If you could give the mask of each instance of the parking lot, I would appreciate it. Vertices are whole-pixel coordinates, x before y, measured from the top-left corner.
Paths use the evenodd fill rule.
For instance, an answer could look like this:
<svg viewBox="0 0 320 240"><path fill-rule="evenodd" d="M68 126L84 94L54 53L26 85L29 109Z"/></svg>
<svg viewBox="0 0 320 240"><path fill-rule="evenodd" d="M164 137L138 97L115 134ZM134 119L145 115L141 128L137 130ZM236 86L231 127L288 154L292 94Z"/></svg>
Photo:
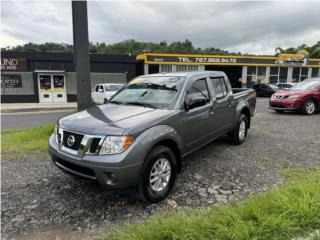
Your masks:
<svg viewBox="0 0 320 240"><path fill-rule="evenodd" d="M234 199L240 199L256 192L262 192L283 182L280 170L293 166L313 167L320 163L320 114L306 116L294 113L282 114L277 114L267 108L268 103L266 98L260 98L257 104L257 113L253 119L247 140L243 145L235 146L226 142L224 138L218 139L207 146L195 152L184 159L182 172L179 176L175 189L168 199L159 204L147 205L127 194L121 194L101 187L93 183L79 182L64 174L53 166L48 155L40 156L36 155L26 156L23 160L15 161L8 161L2 160L2 221L1 230L4 238L12 238L17 235L32 234L23 237L34 236L37 232L62 231L69 229L77 233L98 235L102 231L128 221L133 222L149 216L165 209L170 211L174 208L193 207L204 207L218 203L226 203Z"/></svg>

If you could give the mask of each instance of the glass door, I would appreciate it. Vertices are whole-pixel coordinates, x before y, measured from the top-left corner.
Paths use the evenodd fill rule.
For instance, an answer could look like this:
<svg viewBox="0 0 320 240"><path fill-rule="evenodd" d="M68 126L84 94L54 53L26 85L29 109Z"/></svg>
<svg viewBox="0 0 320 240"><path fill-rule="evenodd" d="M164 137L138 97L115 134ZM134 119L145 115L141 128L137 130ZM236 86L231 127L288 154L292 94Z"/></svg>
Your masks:
<svg viewBox="0 0 320 240"><path fill-rule="evenodd" d="M65 85L65 78L64 74L40 74L38 75L39 95L39 99L41 103L50 103L67 102L66 92Z"/></svg>
<svg viewBox="0 0 320 240"><path fill-rule="evenodd" d="M58 74L60 75L52 75L53 85L53 102L65 102L67 101L65 87L65 76L62 74Z"/></svg>
<svg viewBox="0 0 320 240"><path fill-rule="evenodd" d="M41 103L49 103L53 102L52 90L52 86L51 75L47 74L40 74L38 75L39 93L39 99Z"/></svg>

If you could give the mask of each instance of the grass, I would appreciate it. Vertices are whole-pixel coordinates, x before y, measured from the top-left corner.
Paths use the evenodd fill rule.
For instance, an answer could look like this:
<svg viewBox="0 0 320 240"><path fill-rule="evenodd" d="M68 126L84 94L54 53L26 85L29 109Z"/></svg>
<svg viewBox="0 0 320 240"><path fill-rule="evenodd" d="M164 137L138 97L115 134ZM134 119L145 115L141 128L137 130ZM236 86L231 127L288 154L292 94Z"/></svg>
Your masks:
<svg viewBox="0 0 320 240"><path fill-rule="evenodd" d="M36 127L21 130L1 131L1 156L3 160L13 160L18 159L24 156L24 155L36 152L42 152L47 151L48 147L48 140L54 129L54 124L44 126Z"/></svg>
<svg viewBox="0 0 320 240"><path fill-rule="evenodd" d="M301 170L295 170L291 175L287 169L287 174L290 179L287 185L271 191L264 194L255 196L243 201L224 206L215 206L207 209L195 210L187 210L180 212L166 213L162 213L155 215L147 220L137 224L127 225L112 231L105 236L105 240L141 240L145 239L152 240L167 240L190 239L239 240L255 239L258 240L271 240L275 239L280 240L291 239L298 236L305 236L320 228L320 168L303 174Z"/></svg>

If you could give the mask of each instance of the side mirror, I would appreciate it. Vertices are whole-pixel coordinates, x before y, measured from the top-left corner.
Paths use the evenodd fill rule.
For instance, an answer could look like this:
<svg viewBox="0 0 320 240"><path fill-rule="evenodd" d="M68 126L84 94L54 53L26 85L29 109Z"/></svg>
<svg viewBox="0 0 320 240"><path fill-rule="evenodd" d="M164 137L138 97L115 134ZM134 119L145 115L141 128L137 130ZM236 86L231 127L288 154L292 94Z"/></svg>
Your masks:
<svg viewBox="0 0 320 240"><path fill-rule="evenodd" d="M204 96L196 96L198 97L191 98L187 104L186 105L186 110L188 110L193 109L198 107L203 106L206 104L207 100Z"/></svg>

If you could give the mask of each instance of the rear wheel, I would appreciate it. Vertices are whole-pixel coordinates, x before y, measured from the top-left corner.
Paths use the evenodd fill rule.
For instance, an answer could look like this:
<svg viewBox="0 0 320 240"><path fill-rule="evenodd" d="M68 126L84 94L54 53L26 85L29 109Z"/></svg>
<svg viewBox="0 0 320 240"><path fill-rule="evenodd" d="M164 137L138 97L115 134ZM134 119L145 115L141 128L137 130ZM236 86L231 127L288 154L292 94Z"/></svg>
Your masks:
<svg viewBox="0 0 320 240"><path fill-rule="evenodd" d="M315 113L316 109L316 102L313 100L311 99L309 99L305 101L302 108L302 113L306 115L311 115Z"/></svg>
<svg viewBox="0 0 320 240"><path fill-rule="evenodd" d="M142 169L142 174L139 181L137 192L138 197L142 200L149 203L155 203L161 201L166 198L169 194L171 190L174 185L177 173L177 168L176 159L174 154L171 149L165 146L160 145L151 150L151 151L146 158L144 165Z"/></svg>
<svg viewBox="0 0 320 240"><path fill-rule="evenodd" d="M248 127L248 118L243 114L241 114L239 118L238 122L234 130L228 133L228 135L230 142L236 145L240 145L241 144L246 140Z"/></svg>
<svg viewBox="0 0 320 240"><path fill-rule="evenodd" d="M108 100L106 97L104 100L104 104L105 104L109 101Z"/></svg>

